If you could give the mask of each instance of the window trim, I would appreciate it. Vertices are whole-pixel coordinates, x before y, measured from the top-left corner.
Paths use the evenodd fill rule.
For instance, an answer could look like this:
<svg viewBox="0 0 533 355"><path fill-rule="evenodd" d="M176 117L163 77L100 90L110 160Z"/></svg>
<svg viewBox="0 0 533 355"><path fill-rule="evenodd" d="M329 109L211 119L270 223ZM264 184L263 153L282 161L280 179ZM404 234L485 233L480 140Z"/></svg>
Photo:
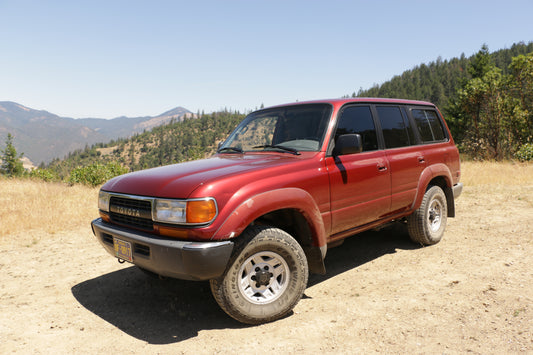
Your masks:
<svg viewBox="0 0 533 355"><path fill-rule="evenodd" d="M369 107L370 109L376 132L378 146L378 150L366 151L357 154L371 153L381 150L387 150L402 149L420 145L434 144L441 143L445 143L450 141L450 134L443 117L438 109L433 105L417 105L397 103L379 102L374 102L370 103L364 102L359 102L355 103L348 103L342 106L337 113L335 119L335 123L330 136L326 153L326 157L332 157L335 143L335 136L340 119L345 109L350 107L363 106ZM409 123L413 137L408 136L411 145L390 148L386 148L381 122L377 110L378 106L398 107L405 124ZM413 110L417 110L432 111L436 113L438 119L444 134L445 139L433 141L423 141L412 113Z"/></svg>

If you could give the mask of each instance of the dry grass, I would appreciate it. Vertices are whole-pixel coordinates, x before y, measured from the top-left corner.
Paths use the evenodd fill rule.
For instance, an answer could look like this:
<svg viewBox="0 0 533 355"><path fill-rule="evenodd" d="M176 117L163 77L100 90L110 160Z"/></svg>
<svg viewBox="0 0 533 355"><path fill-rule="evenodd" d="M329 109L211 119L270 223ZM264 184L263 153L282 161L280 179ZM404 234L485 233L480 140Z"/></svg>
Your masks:
<svg viewBox="0 0 533 355"><path fill-rule="evenodd" d="M52 235L56 233L84 228L89 228L90 221L97 217L97 199L98 189L78 185L74 186L23 179L10 179L0 178L0 241L5 241L9 236L24 240L23 235L30 236L44 232ZM533 164L504 163L488 162L463 162L462 167L462 181L467 189L478 186L482 188L486 185L494 187L511 186L533 187Z"/></svg>
<svg viewBox="0 0 533 355"><path fill-rule="evenodd" d="M509 186L533 186L533 164L510 162L472 162L468 161L461 164L462 176L461 180L465 186L480 186L484 185Z"/></svg>
<svg viewBox="0 0 533 355"><path fill-rule="evenodd" d="M98 216L97 205L97 199L98 189L79 185L75 186L69 186L64 184L43 182L26 179L0 179L0 241L5 241L9 237L35 234L35 232L53 234L63 231L73 230L85 226L89 228L90 221Z"/></svg>
<svg viewBox="0 0 533 355"><path fill-rule="evenodd" d="M103 249L91 234L88 223L96 214L96 189L39 183L25 180L0 180L0 232L0 271L3 279L0 285L0 354L69 353L108 353L118 348L134 349L133 353L258 353L268 346L272 353L313 353L500 354L533 354L533 289L531 285L533 257L533 201L532 166L507 164L466 162L463 166L465 190L457 202L457 217L450 220L442 242L434 246L421 248L407 241L407 236L384 231L347 239L342 247L329 250L326 259L327 275L313 275L302 299L290 316L276 322L255 326L239 326L221 311L211 297L208 284L174 280L151 280L130 265L121 265ZM16 225L16 234L8 234L4 229Z"/></svg>

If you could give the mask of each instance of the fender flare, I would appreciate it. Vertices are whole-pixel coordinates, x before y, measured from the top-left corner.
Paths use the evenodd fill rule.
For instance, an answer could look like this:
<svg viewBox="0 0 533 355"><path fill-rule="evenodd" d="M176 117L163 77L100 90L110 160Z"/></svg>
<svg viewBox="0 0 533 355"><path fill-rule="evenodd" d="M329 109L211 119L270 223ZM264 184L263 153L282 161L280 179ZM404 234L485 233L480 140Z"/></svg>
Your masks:
<svg viewBox="0 0 533 355"><path fill-rule="evenodd" d="M241 234L245 228L258 218L266 214L277 210L286 209L293 209L299 211L304 217L308 224L310 229L313 246L323 249L327 244L327 238L322 216L314 200L310 194L304 190L297 188L283 188L260 193L248 198L237 206L221 225L215 233L212 239L227 239L235 237Z"/></svg>
<svg viewBox="0 0 533 355"><path fill-rule="evenodd" d="M426 167L421 174L418 184L417 191L414 201L411 207L411 210L415 210L419 208L422 202L423 198L428 186L433 179L437 177L443 177L446 183L446 187L451 189L453 182L452 175L449 169L445 164L440 163ZM452 197L453 200L453 194Z"/></svg>

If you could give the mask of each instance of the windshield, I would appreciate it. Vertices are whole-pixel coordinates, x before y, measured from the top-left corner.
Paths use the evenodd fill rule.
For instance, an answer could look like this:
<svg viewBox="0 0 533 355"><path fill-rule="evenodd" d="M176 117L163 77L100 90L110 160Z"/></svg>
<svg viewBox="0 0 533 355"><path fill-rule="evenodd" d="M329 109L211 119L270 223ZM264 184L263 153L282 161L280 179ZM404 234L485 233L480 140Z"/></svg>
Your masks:
<svg viewBox="0 0 533 355"><path fill-rule="evenodd" d="M240 152L270 150L296 154L300 151L318 151L321 147L328 124L332 108L329 104L307 104L274 108L255 112L246 117L243 121L220 147L219 152L231 153Z"/></svg>

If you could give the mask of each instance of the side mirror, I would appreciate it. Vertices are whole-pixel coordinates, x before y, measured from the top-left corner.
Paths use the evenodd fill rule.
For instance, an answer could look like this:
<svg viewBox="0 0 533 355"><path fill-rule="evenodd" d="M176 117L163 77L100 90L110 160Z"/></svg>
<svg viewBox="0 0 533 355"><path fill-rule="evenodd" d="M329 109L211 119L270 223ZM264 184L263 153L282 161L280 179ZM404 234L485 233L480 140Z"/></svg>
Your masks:
<svg viewBox="0 0 533 355"><path fill-rule="evenodd" d="M350 154L359 153L363 151L361 135L357 134L343 134L338 137L335 143L335 147L333 151L333 155L336 156Z"/></svg>

